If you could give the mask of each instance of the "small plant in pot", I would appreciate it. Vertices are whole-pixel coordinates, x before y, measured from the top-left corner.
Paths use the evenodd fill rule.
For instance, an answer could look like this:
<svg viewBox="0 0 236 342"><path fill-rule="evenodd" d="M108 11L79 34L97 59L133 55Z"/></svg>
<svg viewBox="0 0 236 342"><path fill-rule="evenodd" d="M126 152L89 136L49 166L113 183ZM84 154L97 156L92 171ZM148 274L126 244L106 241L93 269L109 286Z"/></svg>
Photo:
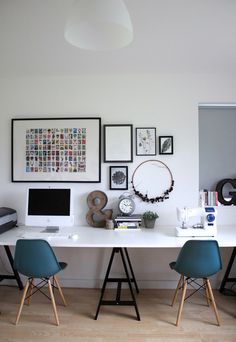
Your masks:
<svg viewBox="0 0 236 342"><path fill-rule="evenodd" d="M156 219L160 216L155 212L151 211L146 211L145 213L144 211L143 218L144 224L146 228L154 228Z"/></svg>

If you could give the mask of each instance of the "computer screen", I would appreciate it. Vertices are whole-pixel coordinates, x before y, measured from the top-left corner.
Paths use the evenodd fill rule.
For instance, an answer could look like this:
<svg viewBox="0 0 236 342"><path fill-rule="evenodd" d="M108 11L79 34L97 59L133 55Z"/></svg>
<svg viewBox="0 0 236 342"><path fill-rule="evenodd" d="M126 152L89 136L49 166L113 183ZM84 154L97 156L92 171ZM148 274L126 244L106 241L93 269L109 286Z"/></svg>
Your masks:
<svg viewBox="0 0 236 342"><path fill-rule="evenodd" d="M69 226L73 225L74 221L72 212L71 189L69 188L29 188L27 192L26 211L25 224L29 226L37 226L50 227L54 226L58 227L65 226Z"/></svg>

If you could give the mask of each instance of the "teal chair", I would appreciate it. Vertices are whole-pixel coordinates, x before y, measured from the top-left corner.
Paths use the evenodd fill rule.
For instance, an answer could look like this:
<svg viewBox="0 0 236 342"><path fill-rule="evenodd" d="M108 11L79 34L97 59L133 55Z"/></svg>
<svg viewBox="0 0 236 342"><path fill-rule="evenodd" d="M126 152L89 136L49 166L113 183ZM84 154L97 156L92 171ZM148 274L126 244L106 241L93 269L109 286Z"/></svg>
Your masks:
<svg viewBox="0 0 236 342"><path fill-rule="evenodd" d="M178 311L176 323L177 327L179 324L183 307L184 301L200 289L204 289L208 305L212 304L218 325L220 325L220 321L210 282L208 278L222 269L222 265L219 247L217 241L213 240L190 240L185 243L180 252L176 261L169 264L171 268L180 274L180 278L172 301L172 307L174 304L179 290L182 289L182 295ZM185 299L188 284L195 288L193 284L197 285L198 288ZM202 278L203 282L201 286L196 280Z"/></svg>
<svg viewBox="0 0 236 342"><path fill-rule="evenodd" d="M63 303L66 307L66 302L58 280L56 274L65 268L67 264L63 262L58 262L56 257L50 245L46 240L38 239L18 239L16 245L14 259L14 268L20 273L28 277L28 279L24 289L20 305L17 315L15 324L18 323L25 300L28 300L28 304L30 304L30 300L33 294L39 291L51 300L55 317L56 323L59 326L59 320L54 297L54 288L58 290ZM50 296L48 296L41 290L44 285L48 285L48 288ZM34 280L34 279L42 279L36 286Z"/></svg>

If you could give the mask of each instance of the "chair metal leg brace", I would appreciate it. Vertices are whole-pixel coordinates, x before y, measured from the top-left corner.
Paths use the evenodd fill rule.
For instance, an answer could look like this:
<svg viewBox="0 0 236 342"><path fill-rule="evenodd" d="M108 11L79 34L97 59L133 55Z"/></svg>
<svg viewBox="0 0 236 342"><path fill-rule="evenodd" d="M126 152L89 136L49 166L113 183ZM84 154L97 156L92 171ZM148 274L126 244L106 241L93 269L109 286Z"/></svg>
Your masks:
<svg viewBox="0 0 236 342"><path fill-rule="evenodd" d="M101 291L100 299L98 305L94 320L97 320L101 305L111 305L134 306L136 312L137 320L140 320L140 317L135 297L132 285L132 281L134 283L137 293L139 292L137 284L135 279L134 274L127 250L125 248L125 255L122 248L113 248L109 262L105 277ZM109 278L109 276L114 258L115 253L120 253L126 277L127 278ZM106 286L108 282L113 282L117 283L117 287L116 298L115 300L102 300L105 292ZM123 282L127 282L128 284L132 300L121 300L121 288ZM127 265L127 261L131 274L132 277L130 277ZM126 254L126 260L125 258Z"/></svg>
<svg viewBox="0 0 236 342"><path fill-rule="evenodd" d="M50 300L51 300L51 297L49 296L40 289L43 289L48 282L48 278L42 279L41 280L37 285L35 285L32 278L30 278L28 279L29 283L29 287L28 292L29 292L25 299L26 300L28 300L28 304L30 302L30 298L37 292L39 292L43 295Z"/></svg>
<svg viewBox="0 0 236 342"><path fill-rule="evenodd" d="M28 306L30 303L31 297L37 292L39 292L50 300L51 300L51 296L49 296L41 290L41 289L45 287L46 284L48 284L48 278L42 278L40 282L36 285L34 283L34 278L29 278L28 281L29 281L29 285L28 292L26 295L25 301L26 300L28 300ZM67 306L67 304L63 293L57 277L55 275L53 278L53 282L52 284L51 282L51 286L54 294L54 289L57 289L58 291L64 306ZM53 284L54 282L55 280L56 286Z"/></svg>
<svg viewBox="0 0 236 342"><path fill-rule="evenodd" d="M199 289L195 290L194 293L193 293L186 297L187 286L190 280L190 282L195 281L190 278L188 278L184 279L184 276L181 276L178 283L177 287L175 291L174 297L171 305L173 306L174 304L179 290L182 289L182 295L181 300L179 306L176 323L176 326L178 326L181 318L183 307L184 301L191 297L195 292L200 291L198 290L202 288L205 290L205 294L207 301L209 307L211 303L216 317L217 323L220 327L220 320L219 316L214 297L210 282L208 278L204 278L203 281L203 285L200 285L196 283L199 287Z"/></svg>
<svg viewBox="0 0 236 342"><path fill-rule="evenodd" d="M34 285L34 278L28 278L27 282L25 286L23 294L21 300L19 309L17 315L15 324L18 324L24 303L27 299L27 303L29 306L31 297L37 292L39 291L50 300L51 300L53 308L55 318L56 322L56 325L59 325L59 320L53 290L55 288L57 288L59 292L61 298L64 305L65 307L67 304L61 288L58 280L56 276L55 275L53 280L55 280L56 286L52 285L52 284L49 278L42 279L40 283L38 285ZM50 296L49 296L42 291L41 290L45 285L47 283ZM41 286L42 282L44 284Z"/></svg>
<svg viewBox="0 0 236 342"><path fill-rule="evenodd" d="M196 279L190 278L186 278L187 281L187 285L190 285L194 290L193 292L188 295L185 299L186 300L192 296L197 292L198 292L205 297L206 297L206 292L207 288L206 287L206 283L204 279L203 278L203 283L202 285L197 282ZM193 283L199 287L197 288L196 288L191 284ZM202 290L203 288L204 292L205 293L201 293L200 290ZM209 300L209 297L208 298Z"/></svg>

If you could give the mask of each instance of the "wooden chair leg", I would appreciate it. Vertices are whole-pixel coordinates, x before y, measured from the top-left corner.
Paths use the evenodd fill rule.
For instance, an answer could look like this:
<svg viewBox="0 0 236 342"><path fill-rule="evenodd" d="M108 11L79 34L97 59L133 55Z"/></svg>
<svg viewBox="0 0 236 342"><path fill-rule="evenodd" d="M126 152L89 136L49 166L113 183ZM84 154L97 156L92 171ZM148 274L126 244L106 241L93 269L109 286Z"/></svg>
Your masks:
<svg viewBox="0 0 236 342"><path fill-rule="evenodd" d="M21 314L25 299L29 286L30 283L29 280L28 280L25 286L23 294L21 300L20 307L19 307L15 323L17 325Z"/></svg>
<svg viewBox="0 0 236 342"><path fill-rule="evenodd" d="M54 275L54 279L60 295L63 303L65 307L67 304L65 298L60 285L58 280L57 276Z"/></svg>
<svg viewBox="0 0 236 342"><path fill-rule="evenodd" d="M28 299L27 304L30 305L31 300L32 296L32 292L34 285L34 278L32 278L29 284L29 289L27 290L29 290L27 294L28 295Z"/></svg>
<svg viewBox="0 0 236 342"><path fill-rule="evenodd" d="M48 279L48 286L51 299L54 313L56 321L56 324L59 325L59 320L57 311L54 297L52 289L52 287L50 279Z"/></svg>
<svg viewBox="0 0 236 342"><path fill-rule="evenodd" d="M203 278L203 283L205 291L206 301L207 301L207 305L210 306L211 302L210 301L210 297L207 284L206 279L207 278Z"/></svg>
<svg viewBox="0 0 236 342"><path fill-rule="evenodd" d="M206 279L206 282L209 294L211 301L215 314L218 325L220 326L220 320L218 312L215 301L213 293L209 279Z"/></svg>
<svg viewBox="0 0 236 342"><path fill-rule="evenodd" d="M187 280L183 280L183 286L182 295L178 311L176 323L176 326L178 326L180 321L183 307L185 297L187 288Z"/></svg>
<svg viewBox="0 0 236 342"><path fill-rule="evenodd" d="M179 289L181 289L181 288L183 285L184 276L182 275L181 275L177 286L175 291L174 296L172 301L171 306L173 306L176 300Z"/></svg>

